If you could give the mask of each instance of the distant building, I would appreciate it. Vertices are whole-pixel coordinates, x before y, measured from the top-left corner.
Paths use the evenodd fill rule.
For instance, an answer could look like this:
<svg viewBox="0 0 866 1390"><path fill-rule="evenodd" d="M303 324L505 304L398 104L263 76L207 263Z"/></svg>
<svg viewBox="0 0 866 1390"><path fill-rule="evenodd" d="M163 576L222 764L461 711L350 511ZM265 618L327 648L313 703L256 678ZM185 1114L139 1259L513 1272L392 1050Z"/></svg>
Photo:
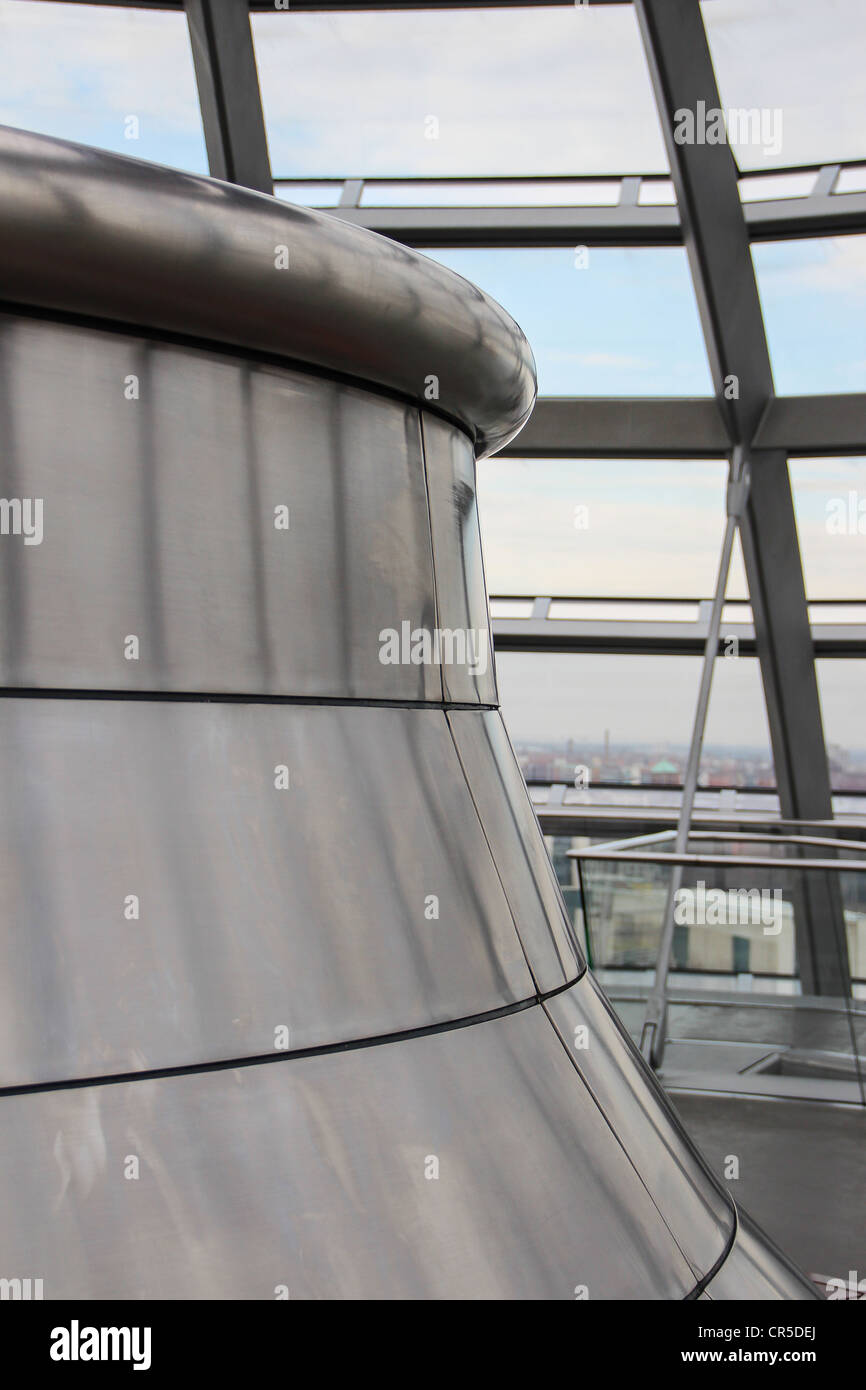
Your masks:
<svg viewBox="0 0 866 1390"><path fill-rule="evenodd" d="M649 782L654 785L665 785L669 786L678 785L680 781L680 771L670 760L662 758L651 767L648 774Z"/></svg>

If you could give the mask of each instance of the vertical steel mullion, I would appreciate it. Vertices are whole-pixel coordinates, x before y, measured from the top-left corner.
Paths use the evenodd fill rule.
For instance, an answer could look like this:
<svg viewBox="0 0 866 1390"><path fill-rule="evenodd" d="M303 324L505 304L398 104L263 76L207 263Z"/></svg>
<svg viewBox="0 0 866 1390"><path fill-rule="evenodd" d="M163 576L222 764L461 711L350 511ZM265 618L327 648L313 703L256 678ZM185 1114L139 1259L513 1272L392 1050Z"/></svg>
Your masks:
<svg viewBox="0 0 866 1390"><path fill-rule="evenodd" d="M830 781L790 482L784 455L751 447L774 393L770 360L735 161L728 143L712 144L697 139L698 113L723 110L698 0L634 0L660 117L716 396L732 446L741 445L749 452L750 490L741 530L745 566L755 619L755 632L783 818L831 819ZM810 889L803 923L802 958L807 971L815 960L814 993L846 994L847 969L841 970L838 945L844 926L839 883L829 883L822 899ZM681 143L674 136L685 111L695 118L695 138Z"/></svg>
<svg viewBox="0 0 866 1390"><path fill-rule="evenodd" d="M272 195L273 185L249 13L246 0L184 0L210 173L214 177Z"/></svg>

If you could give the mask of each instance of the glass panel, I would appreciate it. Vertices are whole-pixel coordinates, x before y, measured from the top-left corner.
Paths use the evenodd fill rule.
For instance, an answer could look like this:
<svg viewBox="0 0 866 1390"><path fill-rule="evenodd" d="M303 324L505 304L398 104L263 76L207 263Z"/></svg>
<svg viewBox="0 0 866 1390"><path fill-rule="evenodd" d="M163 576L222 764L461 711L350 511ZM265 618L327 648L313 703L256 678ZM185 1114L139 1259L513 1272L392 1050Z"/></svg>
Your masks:
<svg viewBox="0 0 866 1390"><path fill-rule="evenodd" d="M676 197L673 183L669 180L662 180L648 181L644 180L640 183L638 198L638 205L676 205Z"/></svg>
<svg viewBox="0 0 866 1390"><path fill-rule="evenodd" d="M490 599L490 610L491 618L499 618L506 619L513 618L518 619L531 617L533 601L529 599L523 600L510 600L506 598Z"/></svg>
<svg viewBox="0 0 866 1390"><path fill-rule="evenodd" d="M804 173L782 174L746 178L739 181L739 190L741 201L747 203L758 201L804 197L808 196L812 191L816 176L814 171Z"/></svg>
<svg viewBox="0 0 866 1390"><path fill-rule="evenodd" d="M573 837L561 836L546 836L545 841L559 884L573 930L584 957L586 958L586 937L582 898L576 861L568 856L568 852L576 843Z"/></svg>
<svg viewBox="0 0 866 1390"><path fill-rule="evenodd" d="M713 976L717 987L735 987L750 992L770 983L753 977L798 977L795 925L798 911L802 911L806 872L789 866L797 847L758 841L704 840L689 841L688 852L730 858L730 865L684 866L676 904L672 970ZM581 862L590 950L595 967L648 969L654 972L671 870L667 864L586 859ZM845 902L852 962L860 959L866 915L859 905L866 897L857 887L858 878L866 888L866 876L852 873L838 875ZM671 843L641 844L637 839L633 848L663 854L671 850ZM779 861L779 868L760 868L741 861L750 857ZM843 857L862 858L857 848L838 852ZM810 847L813 856L826 857L818 845ZM628 854L628 841L618 841L617 848Z"/></svg>
<svg viewBox="0 0 866 1390"><path fill-rule="evenodd" d="M808 608L810 620L813 624L852 625L866 625L866 603L853 602L843 603L822 602L810 604Z"/></svg>
<svg viewBox="0 0 866 1390"><path fill-rule="evenodd" d="M618 204L621 185L618 180L590 181L432 182L431 181L373 182L365 184L360 205L367 207L415 207L570 206L612 206Z"/></svg>
<svg viewBox="0 0 866 1390"><path fill-rule="evenodd" d="M713 391L684 249L677 247L628 248L583 246L575 248L475 248L426 251L431 257L483 288L508 310L525 331L537 360L540 395L709 395Z"/></svg>
<svg viewBox="0 0 866 1390"><path fill-rule="evenodd" d="M292 183L275 185L274 192L276 197L297 205L315 208L332 208L338 205L342 191L342 183Z"/></svg>
<svg viewBox="0 0 866 1390"><path fill-rule="evenodd" d="M728 600L748 602L749 593L742 553L739 531L735 533L726 593Z"/></svg>
<svg viewBox="0 0 866 1390"><path fill-rule="evenodd" d="M864 846L858 842L838 851L839 867L833 874L795 867L801 846L766 840L694 837L688 844L690 852L723 857L726 862L684 866L675 899L673 943L669 975L666 1066L682 1070L718 1069L744 1077L743 1090L852 1103L866 1103L863 1084L866 1013L863 1009L866 955L866 873L845 870L845 860L864 860ZM582 924L588 960L616 1003L618 989L630 992L616 1005L633 1036L640 1035L643 1010L641 992L653 982L671 872L662 857L672 838L672 832L599 845L575 838ZM797 954L806 939L810 966L815 954L835 992L815 994L808 969L801 980ZM836 941L822 909L838 891L842 901L845 927ZM593 859L593 848L624 853L639 849L657 862ZM803 847L811 860L832 857L833 849L816 844ZM730 992L722 1008L718 995L702 998L706 990ZM773 996L790 998L788 1009L770 1005ZM561 841L560 859L569 853Z"/></svg>
<svg viewBox="0 0 866 1390"><path fill-rule="evenodd" d="M854 235L753 244L752 251L771 355L776 389L779 394L835 393L866 390L866 235Z"/></svg>
<svg viewBox="0 0 866 1390"><path fill-rule="evenodd" d="M866 165L856 165L840 170L833 193L853 193L866 191Z"/></svg>
<svg viewBox="0 0 866 1390"><path fill-rule="evenodd" d="M759 664L756 658L739 656L736 637L728 632L728 623L722 622L720 653L716 662L700 766L699 785L706 787L771 788L775 786L775 775L770 746L770 737Z"/></svg>
<svg viewBox="0 0 866 1390"><path fill-rule="evenodd" d="M689 738L698 686L700 662L698 658L593 654L500 652L496 658L499 692L505 721L526 777L572 783L577 764L586 769L585 782L649 783L653 766L673 749L682 751Z"/></svg>
<svg viewBox="0 0 866 1390"><path fill-rule="evenodd" d="M19 0L0 0L0 123L20 127L195 172L207 173L207 163L185 14L164 11Z"/></svg>
<svg viewBox="0 0 866 1390"><path fill-rule="evenodd" d="M852 997L862 1000L866 999L866 874L841 872L839 876L844 907L849 966L852 983Z"/></svg>
<svg viewBox="0 0 866 1390"><path fill-rule="evenodd" d="M353 13L254 13L251 17L272 162L276 176L380 175L384 177L666 172L667 162L633 6L558 5L549 7Z"/></svg>
<svg viewBox="0 0 866 1390"><path fill-rule="evenodd" d="M727 465L720 461L547 459L533 460L497 457L483 461L478 467L478 494L487 581L490 593L513 597L520 594L566 596L700 598L713 592L724 526Z"/></svg>
<svg viewBox="0 0 866 1390"><path fill-rule="evenodd" d="M817 674L832 783L835 791L866 792L866 734L864 730L863 710L866 693L866 658L831 659L823 658L816 661Z"/></svg>
<svg viewBox="0 0 866 1390"><path fill-rule="evenodd" d="M744 601L726 602L723 607L722 622L737 625L742 624L751 624L753 620L751 606Z"/></svg>
<svg viewBox="0 0 866 1390"><path fill-rule="evenodd" d="M866 456L792 459L789 466L807 595L811 599L866 599ZM824 622L863 621L861 617L837 612L832 615L825 610ZM821 621L817 611L813 611L813 621Z"/></svg>
<svg viewBox="0 0 866 1390"><path fill-rule="evenodd" d="M496 660L500 695L505 719L526 779L574 783L578 768L583 787L612 783L661 789L681 786L690 740L701 668L700 657L679 656L499 652ZM757 659L733 656L717 660L700 775L701 787L770 788L774 783L767 722Z"/></svg>
<svg viewBox="0 0 866 1390"><path fill-rule="evenodd" d="M866 9L860 0L835 0L832 5L815 6L814 0L704 0L701 7L724 109L758 109L770 139L735 141L734 152L742 169L827 163L862 158L866 141L863 113L866 102L866 71L862 59L866 38Z"/></svg>
<svg viewBox="0 0 866 1390"><path fill-rule="evenodd" d="M686 602L664 603L630 601L614 602L606 600L563 600L553 600L548 616L553 619L567 619L585 621L601 621L639 623L668 623L672 622L693 623L698 619L698 605Z"/></svg>

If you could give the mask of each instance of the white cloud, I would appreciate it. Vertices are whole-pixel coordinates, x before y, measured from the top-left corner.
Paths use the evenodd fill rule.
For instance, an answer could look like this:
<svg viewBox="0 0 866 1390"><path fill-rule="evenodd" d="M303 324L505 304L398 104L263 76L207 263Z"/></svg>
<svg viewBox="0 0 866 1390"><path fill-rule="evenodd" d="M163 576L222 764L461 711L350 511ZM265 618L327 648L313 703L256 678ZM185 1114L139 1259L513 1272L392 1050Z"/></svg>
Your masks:
<svg viewBox="0 0 866 1390"><path fill-rule="evenodd" d="M182 141L184 151L203 150L200 116L186 21L182 13L165 12L59 3L47 0L0 0L0 122L66 138L113 148L130 155L170 162L174 145ZM126 115L137 115L141 124L140 141L125 140L123 123ZM206 168L202 157L197 167Z"/></svg>
<svg viewBox="0 0 866 1390"><path fill-rule="evenodd" d="M667 165L634 13L630 6L593 8L575 6L534 9L311 15L253 15L253 28L274 168L282 176L311 173L410 175L665 171ZM438 139L425 139L425 116L438 117Z"/></svg>
<svg viewBox="0 0 866 1390"><path fill-rule="evenodd" d="M552 348L545 351L545 357L550 361L562 364L570 364L588 367L606 367L646 371L655 369L658 364L639 356L602 351L576 352Z"/></svg>
<svg viewBox="0 0 866 1390"><path fill-rule="evenodd" d="M705 461L642 462L605 460L529 461L494 459L483 465L479 477L479 505L488 585L492 593L707 596L713 589L724 521L725 464ZM575 506L588 508L589 527L575 529ZM732 584L731 593L742 592Z"/></svg>
<svg viewBox="0 0 866 1390"><path fill-rule="evenodd" d="M866 65L862 62L866 38L866 5L857 0L771 0L709 0L701 6L723 105L728 106L777 108L783 111L783 138L778 165L821 163L862 158L864 153L863 113L866 108ZM741 146L735 151L742 169L765 168L767 163L757 146Z"/></svg>
<svg viewBox="0 0 866 1390"><path fill-rule="evenodd" d="M866 235L826 237L793 243L755 245L753 252L761 286L766 290L779 290L792 294L809 290L842 295L866 295Z"/></svg>

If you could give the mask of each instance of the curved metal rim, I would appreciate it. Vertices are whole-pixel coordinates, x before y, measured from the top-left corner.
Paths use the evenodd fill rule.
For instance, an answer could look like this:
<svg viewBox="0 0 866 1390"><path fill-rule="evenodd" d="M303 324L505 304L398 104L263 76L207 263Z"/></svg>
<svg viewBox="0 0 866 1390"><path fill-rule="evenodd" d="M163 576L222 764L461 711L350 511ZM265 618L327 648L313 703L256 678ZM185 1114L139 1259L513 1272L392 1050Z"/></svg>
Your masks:
<svg viewBox="0 0 866 1390"><path fill-rule="evenodd" d="M8 302L167 332L275 355L382 387L456 422L470 435L479 458L493 452L512 439L529 417L536 397L535 362L524 334L507 313L476 286L414 250L329 216L225 183L25 131L0 126L0 199L4 252L0 266L0 297Z"/></svg>

